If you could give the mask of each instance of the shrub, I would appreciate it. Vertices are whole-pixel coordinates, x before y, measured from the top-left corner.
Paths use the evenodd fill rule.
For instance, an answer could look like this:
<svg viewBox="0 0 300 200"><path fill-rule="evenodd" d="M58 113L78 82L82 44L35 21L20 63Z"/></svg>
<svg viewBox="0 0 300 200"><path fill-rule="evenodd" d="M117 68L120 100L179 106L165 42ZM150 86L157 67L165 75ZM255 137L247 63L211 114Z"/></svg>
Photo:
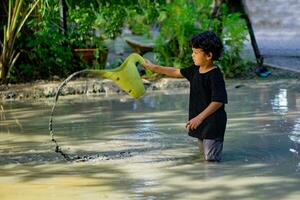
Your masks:
<svg viewBox="0 0 300 200"><path fill-rule="evenodd" d="M155 51L157 54L158 60L160 64L180 68L186 67L192 65L191 52L191 48L189 45L189 40L192 35L207 30L215 31L220 37L224 43L225 47L225 50L223 55L218 63L224 72L225 76L232 77L242 72L246 67L245 63L240 56L240 52L243 48L243 44L246 39L247 32L246 25L238 13L229 14L225 5L222 6L222 14L219 19L213 18L215 19L210 18L210 5L211 1L205 0L190 0L186 1L182 0L178 0L165 5L165 7L161 9L159 19L160 29L160 33L156 41L156 46Z"/></svg>

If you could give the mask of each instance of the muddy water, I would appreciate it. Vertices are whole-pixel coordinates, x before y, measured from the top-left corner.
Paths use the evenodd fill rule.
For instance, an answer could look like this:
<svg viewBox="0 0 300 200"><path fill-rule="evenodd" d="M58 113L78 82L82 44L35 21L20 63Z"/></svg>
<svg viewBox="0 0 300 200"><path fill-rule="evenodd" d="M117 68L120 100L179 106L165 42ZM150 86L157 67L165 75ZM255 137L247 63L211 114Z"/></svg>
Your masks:
<svg viewBox="0 0 300 200"><path fill-rule="evenodd" d="M253 81L246 84L228 83L229 103L226 108L229 118L225 141L223 162L218 164L204 164L199 156L195 140L187 136L184 127L184 122L187 117L187 91L173 92L167 91L147 94L139 100L133 100L125 96L95 97L87 96L65 97L60 100L55 114L54 123L56 138L64 150L73 155L98 155L97 159L93 159L87 162L67 162L58 154L54 152L54 147L50 140L48 129L48 123L52 102L6 102L1 104L0 155L0 194L2 200L73 199L194 199L300 199L300 160L298 156L300 149L300 91L297 87L298 82L270 84L266 82L257 84Z"/></svg>

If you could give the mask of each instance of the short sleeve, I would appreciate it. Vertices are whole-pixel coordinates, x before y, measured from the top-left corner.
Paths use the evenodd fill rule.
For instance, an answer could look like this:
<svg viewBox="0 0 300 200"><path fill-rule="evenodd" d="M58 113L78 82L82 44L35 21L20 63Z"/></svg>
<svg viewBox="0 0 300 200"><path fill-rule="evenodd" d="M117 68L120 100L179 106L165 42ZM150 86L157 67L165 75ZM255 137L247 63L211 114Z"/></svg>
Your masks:
<svg viewBox="0 0 300 200"><path fill-rule="evenodd" d="M216 70L215 71L215 72L211 74L210 80L211 82L211 101L220 102L224 103L224 104L228 103L226 88L225 83L222 72L221 72L220 69Z"/></svg>
<svg viewBox="0 0 300 200"><path fill-rule="evenodd" d="M198 69L194 66L191 66L186 68L180 69L180 71L181 75L187 79L187 80L191 82L193 75L194 77L195 71Z"/></svg>

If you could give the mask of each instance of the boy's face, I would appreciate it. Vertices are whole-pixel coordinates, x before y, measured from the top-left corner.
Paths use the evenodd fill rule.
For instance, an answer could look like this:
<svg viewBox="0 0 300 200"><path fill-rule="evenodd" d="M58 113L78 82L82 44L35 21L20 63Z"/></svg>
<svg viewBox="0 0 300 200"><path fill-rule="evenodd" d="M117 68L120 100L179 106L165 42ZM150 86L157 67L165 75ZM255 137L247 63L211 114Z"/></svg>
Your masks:
<svg viewBox="0 0 300 200"><path fill-rule="evenodd" d="M206 53L200 48L192 48L192 57L193 61L196 66L206 66L211 65L212 61L212 53Z"/></svg>

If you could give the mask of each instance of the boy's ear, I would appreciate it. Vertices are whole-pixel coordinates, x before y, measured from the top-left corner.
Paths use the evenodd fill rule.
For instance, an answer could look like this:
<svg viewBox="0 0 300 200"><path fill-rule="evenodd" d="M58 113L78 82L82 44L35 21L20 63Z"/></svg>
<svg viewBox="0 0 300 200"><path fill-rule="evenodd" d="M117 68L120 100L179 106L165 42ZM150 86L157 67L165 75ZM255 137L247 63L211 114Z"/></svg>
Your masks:
<svg viewBox="0 0 300 200"><path fill-rule="evenodd" d="M210 52L208 53L207 54L207 60L212 60L213 56L214 55Z"/></svg>

